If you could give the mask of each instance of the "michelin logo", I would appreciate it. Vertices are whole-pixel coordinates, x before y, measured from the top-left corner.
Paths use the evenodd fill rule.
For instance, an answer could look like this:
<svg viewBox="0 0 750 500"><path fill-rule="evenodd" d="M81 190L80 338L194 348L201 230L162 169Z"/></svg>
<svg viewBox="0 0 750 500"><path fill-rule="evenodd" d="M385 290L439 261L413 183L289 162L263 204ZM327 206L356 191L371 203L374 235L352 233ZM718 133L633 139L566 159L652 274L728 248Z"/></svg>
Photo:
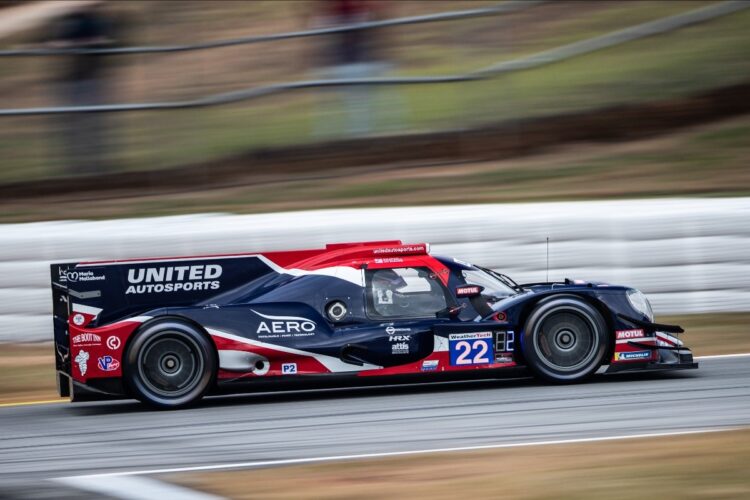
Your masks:
<svg viewBox="0 0 750 500"><path fill-rule="evenodd" d="M87 369L87 363L90 357L90 355L87 351L83 350L79 350L79 352L74 360L77 364L82 376L86 375Z"/></svg>
<svg viewBox="0 0 750 500"><path fill-rule="evenodd" d="M615 354L615 360L617 361L632 360L647 359L651 357L651 351L636 351L634 352L621 352Z"/></svg>
<svg viewBox="0 0 750 500"><path fill-rule="evenodd" d="M217 290L221 287L219 279L223 273L220 265L211 264L210 265L174 266L148 268L128 269L127 279L130 284L126 290L125 294L141 294L185 291L186 292L204 290Z"/></svg>

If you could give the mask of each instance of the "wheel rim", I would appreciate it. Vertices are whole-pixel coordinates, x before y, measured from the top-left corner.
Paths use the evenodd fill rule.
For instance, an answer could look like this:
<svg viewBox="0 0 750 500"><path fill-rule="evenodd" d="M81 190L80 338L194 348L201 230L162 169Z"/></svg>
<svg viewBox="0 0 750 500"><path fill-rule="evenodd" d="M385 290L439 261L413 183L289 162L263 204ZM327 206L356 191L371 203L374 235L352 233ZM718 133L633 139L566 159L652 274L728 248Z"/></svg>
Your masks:
<svg viewBox="0 0 750 500"><path fill-rule="evenodd" d="M597 354L600 343L596 324L589 316L569 311L552 311L541 319L534 333L534 347L541 361L549 367L559 371L568 372L575 372L588 365Z"/></svg>
<svg viewBox="0 0 750 500"><path fill-rule="evenodd" d="M169 332L153 339L146 343L140 351L138 358L138 367L140 378L150 391L163 397L179 397L191 391L200 381L204 368L203 360L198 346L192 338L179 332Z"/></svg>

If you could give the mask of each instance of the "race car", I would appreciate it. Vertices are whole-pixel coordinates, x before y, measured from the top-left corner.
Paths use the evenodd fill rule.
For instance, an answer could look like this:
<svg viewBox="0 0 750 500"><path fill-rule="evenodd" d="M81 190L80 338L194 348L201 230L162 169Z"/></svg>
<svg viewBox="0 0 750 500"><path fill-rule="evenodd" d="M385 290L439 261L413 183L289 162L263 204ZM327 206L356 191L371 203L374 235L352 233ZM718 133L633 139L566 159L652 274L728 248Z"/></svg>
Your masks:
<svg viewBox="0 0 750 500"><path fill-rule="evenodd" d="M374 381L381 383L495 377L520 368L549 383L579 382L598 372L697 368L691 352L678 337L681 327L655 323L650 303L640 291L629 287L582 281L519 284L502 273L453 258L430 254L428 244L403 244L400 240L329 244L324 249L56 264L51 265L55 350L59 394L74 401L133 397L160 409L184 407L210 394L255 391L259 389Z"/></svg>

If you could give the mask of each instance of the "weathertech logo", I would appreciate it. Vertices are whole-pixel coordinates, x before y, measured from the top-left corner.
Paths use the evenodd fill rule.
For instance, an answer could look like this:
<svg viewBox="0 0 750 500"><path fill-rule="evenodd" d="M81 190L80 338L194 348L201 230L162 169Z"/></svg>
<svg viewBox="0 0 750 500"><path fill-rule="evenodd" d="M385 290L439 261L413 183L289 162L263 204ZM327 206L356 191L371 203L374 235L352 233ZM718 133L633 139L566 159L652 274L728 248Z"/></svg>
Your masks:
<svg viewBox="0 0 750 500"><path fill-rule="evenodd" d="M127 277L130 284L126 290L125 294L140 294L169 292L209 290L217 290L221 287L218 279L222 274L222 267L218 265L193 265L191 266L175 266L148 268L129 269Z"/></svg>

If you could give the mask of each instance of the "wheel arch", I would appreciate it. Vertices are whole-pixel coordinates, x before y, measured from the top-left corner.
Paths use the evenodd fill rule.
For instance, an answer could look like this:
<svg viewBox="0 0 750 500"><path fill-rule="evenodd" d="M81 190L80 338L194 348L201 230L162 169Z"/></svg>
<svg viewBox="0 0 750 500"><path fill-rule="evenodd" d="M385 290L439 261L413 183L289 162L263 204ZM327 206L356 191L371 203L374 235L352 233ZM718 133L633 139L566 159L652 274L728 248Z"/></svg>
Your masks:
<svg viewBox="0 0 750 500"><path fill-rule="evenodd" d="M123 355L123 359L127 357L131 344L140 332L157 324L171 321L175 321L184 323L192 327L209 341L212 348L212 354L214 358L216 370L212 375L215 386L216 376L216 372L219 368L219 364L218 347L213 338L208 332L205 327L193 319L179 314L164 314L153 317L139 325L128 337L122 351ZM131 396L131 391L127 384L122 384ZM125 371L127 364L123 363L123 378L125 378Z"/></svg>
<svg viewBox="0 0 750 500"><path fill-rule="evenodd" d="M523 356L523 350L520 344L530 315L538 306L544 303L563 298L572 298L582 300L596 309L600 314L604 320L607 328L607 334L608 341L606 353L606 359L611 359L615 350L614 333L614 328L615 320L609 307L602 301L588 294L569 292L564 293L543 295L535 298L525 303L522 308L518 318L519 331L515 338L514 351L521 361L525 363Z"/></svg>

